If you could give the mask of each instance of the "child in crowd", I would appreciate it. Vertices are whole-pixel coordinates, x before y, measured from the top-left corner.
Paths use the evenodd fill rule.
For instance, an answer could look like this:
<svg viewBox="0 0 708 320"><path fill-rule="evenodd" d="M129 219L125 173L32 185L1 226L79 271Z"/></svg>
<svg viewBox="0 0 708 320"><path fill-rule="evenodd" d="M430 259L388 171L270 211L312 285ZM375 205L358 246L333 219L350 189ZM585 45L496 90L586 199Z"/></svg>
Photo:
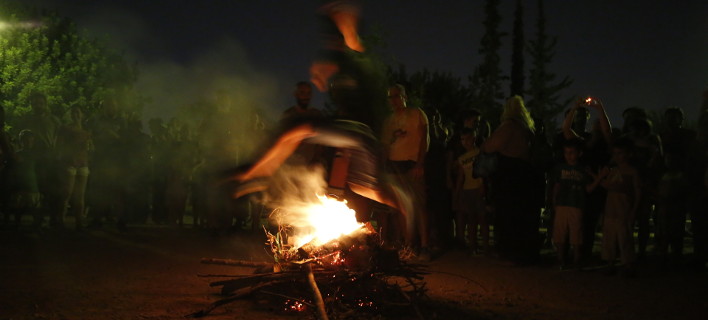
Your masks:
<svg viewBox="0 0 708 320"><path fill-rule="evenodd" d="M478 249L477 238L478 227L482 238L482 248L486 254L489 248L489 226L486 220L485 193L483 179L473 177L473 166L475 159L481 151L477 145L477 131L469 128L463 128L460 135L462 144L466 151L457 160L459 169L453 199L453 204L456 209L456 237L459 242L465 244L465 231L467 228L467 240L472 253L476 253Z"/></svg>
<svg viewBox="0 0 708 320"><path fill-rule="evenodd" d="M668 262L668 252L670 246L671 248L673 262L679 262L682 255L686 219L689 190L688 180L682 168L684 167L681 155L676 153L666 153L664 156L666 168L665 172L661 176L658 183L656 210L656 231L657 251L662 257L662 263Z"/></svg>
<svg viewBox="0 0 708 320"><path fill-rule="evenodd" d="M15 224L19 226L22 215L27 214L32 215L34 219L33 224L36 227L41 227L43 219L39 210L40 206L40 196L36 168L37 155L34 149L35 141L35 136L33 132L29 130L24 130L19 133L20 150L16 152L15 161L10 169L9 188L12 192L10 196L10 207L15 216Z"/></svg>
<svg viewBox="0 0 708 320"><path fill-rule="evenodd" d="M608 274L612 274L616 271L615 266L615 261L617 257L617 248L619 248L621 261L624 265L624 276L631 276L634 272L633 265L635 257L633 238L633 224L638 208L641 195L640 180L638 172L629 162L633 144L630 140L620 139L614 143L612 150L612 160L616 166L611 168L603 168L600 176L604 178L601 185L607 189L607 196L603 224L602 258L609 263Z"/></svg>
<svg viewBox="0 0 708 320"><path fill-rule="evenodd" d="M553 224L554 226L552 239L557 251L560 266L562 270L568 268L567 253L569 243L573 250L574 265L579 266L581 259L581 247L583 240L583 212L587 199L587 194L594 190L600 182L600 175L593 179L587 168L578 164L583 152L583 141L576 138L564 141L563 152L565 162L556 166L553 171L552 176L553 181L552 198L555 215Z"/></svg>

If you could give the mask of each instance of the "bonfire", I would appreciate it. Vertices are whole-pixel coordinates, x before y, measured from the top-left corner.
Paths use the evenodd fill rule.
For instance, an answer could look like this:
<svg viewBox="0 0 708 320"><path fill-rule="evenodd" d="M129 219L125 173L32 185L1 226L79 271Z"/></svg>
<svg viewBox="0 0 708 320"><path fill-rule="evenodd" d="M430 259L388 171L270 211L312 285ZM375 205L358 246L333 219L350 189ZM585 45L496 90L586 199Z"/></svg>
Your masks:
<svg viewBox="0 0 708 320"><path fill-rule="evenodd" d="M202 317L208 315L213 309L230 302L250 297L267 297L287 311L311 312L321 319L335 318L344 319L365 314L396 314L413 311L418 317L423 317L416 304L427 297L423 275L427 274L423 265L410 263L400 257L398 250L384 246L379 235L370 223L357 222L354 210L347 207L346 202L330 196L318 196L318 201L293 210L275 209L270 217L277 229L270 231L264 228L267 240L266 247L274 260L267 262L260 262L207 258L202 259L202 263L254 267L254 273L250 275L232 276L228 279L211 282L210 287L221 287L221 294L225 297L188 317Z"/></svg>

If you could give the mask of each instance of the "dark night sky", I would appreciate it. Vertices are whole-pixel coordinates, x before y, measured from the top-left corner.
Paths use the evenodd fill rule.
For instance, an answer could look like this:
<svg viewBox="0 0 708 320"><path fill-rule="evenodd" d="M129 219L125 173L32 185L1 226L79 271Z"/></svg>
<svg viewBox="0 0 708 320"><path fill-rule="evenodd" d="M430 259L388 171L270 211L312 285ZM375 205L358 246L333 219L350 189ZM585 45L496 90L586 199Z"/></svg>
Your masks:
<svg viewBox="0 0 708 320"><path fill-rule="evenodd" d="M34 4L58 10L62 14L73 18L93 35L107 34L115 47L140 64L144 78L138 85L155 97L155 103L146 110L147 116L168 115L173 106L219 86L238 87L244 91L245 101L258 101L278 113L292 103L291 85L299 80L308 78L307 69L317 49L318 33L315 12L318 2L313 0L291 1L265 0L254 1L112 0L32 0ZM619 118L622 109L633 105L659 111L668 106L681 106L691 118L697 114L702 92L708 84L708 0L671 1L546 0L547 33L559 37L551 70L561 76L568 75L576 81L566 94L593 94L604 100L614 125L621 125ZM418 0L370 0L363 3L364 34L371 26L380 26L388 45L386 52L413 72L426 67L432 70L448 71L465 79L482 59L477 52L483 31L483 1L459 0L434 1ZM536 1L525 1L526 40L535 37ZM503 19L502 31L511 32L515 1L506 0L500 8ZM507 36L501 54L507 74L511 36ZM222 80L206 79L211 75Z"/></svg>

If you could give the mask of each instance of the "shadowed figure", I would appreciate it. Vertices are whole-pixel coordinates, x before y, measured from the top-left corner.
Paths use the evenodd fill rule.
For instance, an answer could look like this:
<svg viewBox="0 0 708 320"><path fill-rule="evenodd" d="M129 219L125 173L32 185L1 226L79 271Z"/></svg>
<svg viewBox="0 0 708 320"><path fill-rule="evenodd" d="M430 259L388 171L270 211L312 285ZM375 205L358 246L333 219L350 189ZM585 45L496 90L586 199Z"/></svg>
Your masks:
<svg viewBox="0 0 708 320"><path fill-rule="evenodd" d="M60 130L57 143L60 164L63 171L61 187L63 201L60 215L56 220L63 221L70 209L75 217L76 228L80 230L83 226L85 211L85 192L89 175L89 153L92 148L92 142L90 133L83 126L83 113L80 108L75 107L70 110L71 122Z"/></svg>
<svg viewBox="0 0 708 320"><path fill-rule="evenodd" d="M62 203L60 183L60 170L56 160L57 154L56 144L59 131L61 127L61 122L59 118L52 114L48 104L47 97L43 93L35 92L30 97L31 113L27 114L20 122L19 129L30 129L35 137L35 148L37 155L37 164L36 171L39 187L39 191L42 195L41 202L41 215L52 217L50 224L55 227L63 227L62 222L56 219Z"/></svg>
<svg viewBox="0 0 708 320"><path fill-rule="evenodd" d="M0 213L4 216L3 220L9 218L8 205L10 191L8 187L8 178L9 166L14 160L14 151L10 141L10 137L5 130L5 112L4 107L0 104Z"/></svg>

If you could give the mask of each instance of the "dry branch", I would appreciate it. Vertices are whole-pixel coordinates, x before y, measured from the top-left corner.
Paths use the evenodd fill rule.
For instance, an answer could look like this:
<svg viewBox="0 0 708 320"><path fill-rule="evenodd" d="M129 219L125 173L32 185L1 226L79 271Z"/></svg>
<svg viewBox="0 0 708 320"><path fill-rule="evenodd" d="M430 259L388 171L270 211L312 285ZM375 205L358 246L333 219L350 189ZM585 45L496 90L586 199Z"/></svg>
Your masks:
<svg viewBox="0 0 708 320"><path fill-rule="evenodd" d="M319 317L320 320L328 320L328 317L325 308L324 302L320 291L315 280L312 268L310 263L306 264L307 275L307 279L310 286L312 290Z"/></svg>
<svg viewBox="0 0 708 320"><path fill-rule="evenodd" d="M227 265L231 266L252 267L256 268L273 266L272 262L251 261L245 260L222 259L216 258L202 258L200 263L206 264Z"/></svg>

